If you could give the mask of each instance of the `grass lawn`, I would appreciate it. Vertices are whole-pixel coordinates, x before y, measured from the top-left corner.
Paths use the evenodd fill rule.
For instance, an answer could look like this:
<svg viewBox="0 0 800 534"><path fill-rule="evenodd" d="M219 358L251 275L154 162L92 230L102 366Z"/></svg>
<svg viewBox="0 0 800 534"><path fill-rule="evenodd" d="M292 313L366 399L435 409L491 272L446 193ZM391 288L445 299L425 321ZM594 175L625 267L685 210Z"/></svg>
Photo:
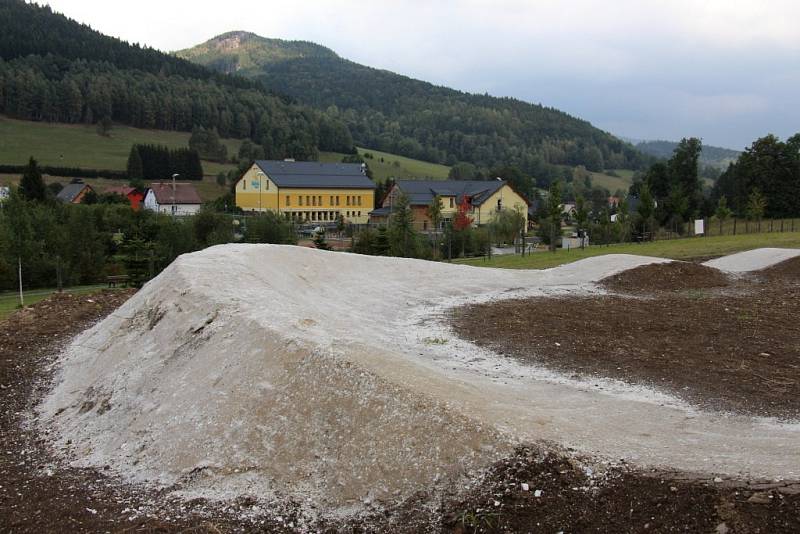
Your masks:
<svg viewBox="0 0 800 534"><path fill-rule="evenodd" d="M373 155L372 159L365 159L373 173L374 180L383 181L392 177L396 179L446 179L449 173L450 167L387 153L359 147L358 151L362 156L366 153ZM340 162L344 154L329 152L320 152L320 162Z"/></svg>
<svg viewBox="0 0 800 534"><path fill-rule="evenodd" d="M18 309L19 299L18 293L14 291L4 291L0 293L0 321L5 319ZM24 302L26 306L31 305L44 299L56 291L55 287L47 289L38 289L23 291ZM63 289L65 293L80 294L86 294L98 291L106 287L105 283L98 285L77 286Z"/></svg>
<svg viewBox="0 0 800 534"><path fill-rule="evenodd" d="M618 169L613 171L613 172L619 176L612 176L604 173L592 172L592 185L605 188L613 195L618 189L627 192L632 183L634 170Z"/></svg>
<svg viewBox="0 0 800 534"><path fill-rule="evenodd" d="M115 124L109 137L99 136L94 125L78 125L25 121L0 116L0 164L25 165L31 155L42 165L108 170L125 170L131 146L136 143L160 144L173 148L188 147L189 133L139 129ZM214 175L220 171L235 168L232 164L223 165L204 161L203 166L205 174ZM226 139L222 141L227 147L229 155L237 154L241 140Z"/></svg>
<svg viewBox="0 0 800 534"><path fill-rule="evenodd" d="M459 263L475 266L520 269L544 269L590 257L608 254L632 254L684 260L719 256L762 247L800 248L800 231L796 232L750 234L733 236L699 237L658 241L639 244L633 243L616 244L608 246L594 245L583 250L577 249L567 250L559 249L554 253L547 251L536 252L524 257L518 255L496 256L490 261L483 258L474 258L455 260Z"/></svg>

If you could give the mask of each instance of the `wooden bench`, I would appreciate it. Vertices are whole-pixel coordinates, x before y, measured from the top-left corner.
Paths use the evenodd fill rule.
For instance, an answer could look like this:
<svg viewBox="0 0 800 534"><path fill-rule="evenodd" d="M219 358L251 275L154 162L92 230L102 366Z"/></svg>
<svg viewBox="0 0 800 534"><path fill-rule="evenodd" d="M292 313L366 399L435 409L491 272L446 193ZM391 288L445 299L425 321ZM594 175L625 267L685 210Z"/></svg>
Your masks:
<svg viewBox="0 0 800 534"><path fill-rule="evenodd" d="M129 275L112 275L107 277L108 288L117 287L117 284L122 284L127 287L129 279Z"/></svg>

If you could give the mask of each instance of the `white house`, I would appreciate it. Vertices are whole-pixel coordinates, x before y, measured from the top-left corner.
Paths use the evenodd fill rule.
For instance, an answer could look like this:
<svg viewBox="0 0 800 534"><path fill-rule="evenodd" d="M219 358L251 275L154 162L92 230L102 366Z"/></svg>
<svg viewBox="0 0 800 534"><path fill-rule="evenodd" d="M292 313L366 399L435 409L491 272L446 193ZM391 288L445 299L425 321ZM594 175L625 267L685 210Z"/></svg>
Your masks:
<svg viewBox="0 0 800 534"><path fill-rule="evenodd" d="M179 215L192 215L198 212L201 206L201 199L194 186L188 183L166 183L161 183L153 182L147 191L144 200L144 208L155 212Z"/></svg>

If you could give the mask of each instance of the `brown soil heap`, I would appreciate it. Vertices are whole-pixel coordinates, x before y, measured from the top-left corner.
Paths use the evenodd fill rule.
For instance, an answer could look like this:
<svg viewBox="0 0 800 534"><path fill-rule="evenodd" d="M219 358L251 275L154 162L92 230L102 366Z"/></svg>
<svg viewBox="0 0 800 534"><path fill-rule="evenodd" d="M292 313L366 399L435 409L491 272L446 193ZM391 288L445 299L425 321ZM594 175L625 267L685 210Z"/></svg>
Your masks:
<svg viewBox="0 0 800 534"><path fill-rule="evenodd" d="M800 256L785 261L763 270L758 273L758 277L763 280L768 281L778 280L784 283L800 283Z"/></svg>
<svg viewBox="0 0 800 534"><path fill-rule="evenodd" d="M602 280L600 285L613 291L635 293L648 293L658 291L675 291L724 287L730 285L730 280L728 276L719 270L695 263L681 262L671 262L646 265L627 270Z"/></svg>
<svg viewBox="0 0 800 534"><path fill-rule="evenodd" d="M454 312L454 328L459 335L506 355L581 377L607 377L668 390L680 397L706 409L741 412L745 414L796 419L800 414L800 285L795 282L800 272L800 260L794 259L778 265L765 273L736 281L724 294L700 290L689 292L662 292L652 299L607 295L560 298L536 298L493 302L466 307ZM678 287L675 283L661 284L682 277L669 274L672 270L684 273L694 271L703 274L700 282L684 281L682 287L709 287L708 268L679 262L641 267L614 277L613 286L622 280L639 282L623 286L637 292L643 288Z"/></svg>
<svg viewBox="0 0 800 534"><path fill-rule="evenodd" d="M425 491L389 510L378 510L343 522L334 518L308 524L309 530L324 532L531 532L544 531L668 532L703 531L732 532L797 532L800 527L800 483L757 481L746 483L727 480L721 483L683 473L640 472L621 466L590 472L567 455L537 448L521 448L512 456L496 463L466 488L453 488L453 494L442 496ZM244 498L220 507L199 499L187 502L172 501L160 491L128 486L101 470L72 468L55 459L44 440L23 423L23 416L40 397L54 354L74 335L124 301L131 293L119 291L81 297L60 294L19 312L0 324L0 444L0 531L33 533L52 532L293 532L298 520L293 503L273 503L274 509Z"/></svg>

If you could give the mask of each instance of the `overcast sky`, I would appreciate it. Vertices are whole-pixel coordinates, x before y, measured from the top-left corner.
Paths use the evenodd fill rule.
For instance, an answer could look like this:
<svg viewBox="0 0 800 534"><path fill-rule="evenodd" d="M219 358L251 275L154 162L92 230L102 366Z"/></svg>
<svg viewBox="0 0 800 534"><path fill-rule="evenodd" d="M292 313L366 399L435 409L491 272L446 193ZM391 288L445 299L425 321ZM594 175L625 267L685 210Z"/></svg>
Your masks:
<svg viewBox="0 0 800 534"><path fill-rule="evenodd" d="M617 135L634 138L676 140L685 136L701 136L705 143L740 149L769 132L784 138L800 131L800 2L796 0L569 0L373 1L341 0L329 2L302 0L280 2L235 0L212 2L180 0L48 0L53 8L102 32L167 51L188 47L230 30L248 30L267 37L308 40L328 46L347 59L467 91L514 97L558 108Z"/></svg>

